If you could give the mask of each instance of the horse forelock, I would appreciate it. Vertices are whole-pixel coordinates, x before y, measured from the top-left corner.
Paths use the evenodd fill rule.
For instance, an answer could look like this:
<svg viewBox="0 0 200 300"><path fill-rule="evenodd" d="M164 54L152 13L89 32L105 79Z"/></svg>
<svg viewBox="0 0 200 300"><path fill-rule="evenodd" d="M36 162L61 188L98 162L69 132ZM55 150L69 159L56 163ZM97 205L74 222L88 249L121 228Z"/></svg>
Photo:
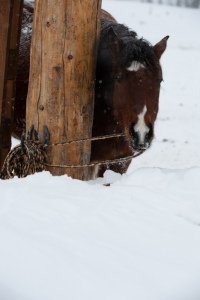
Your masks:
<svg viewBox="0 0 200 300"><path fill-rule="evenodd" d="M137 61L137 62L154 70L158 68L159 64L158 60L155 55L153 50L153 46L149 42L142 38L138 38L137 33L131 30L123 24L119 24L115 22L106 20L101 20L101 39L100 43L101 45L101 49L108 49L108 51L114 51L110 49L110 41L113 42L112 38L114 38L119 50L115 54L119 57L116 57L116 61L120 66L125 68L130 67L133 61ZM114 37L110 36L114 34Z"/></svg>
<svg viewBox="0 0 200 300"><path fill-rule="evenodd" d="M135 39L130 39L124 42L122 39L121 52L121 57L120 61L122 66L127 67L129 67L133 61L136 61L141 64L147 67L153 68L157 67L157 61L153 51L153 47L146 41L144 39L140 39L134 38Z"/></svg>

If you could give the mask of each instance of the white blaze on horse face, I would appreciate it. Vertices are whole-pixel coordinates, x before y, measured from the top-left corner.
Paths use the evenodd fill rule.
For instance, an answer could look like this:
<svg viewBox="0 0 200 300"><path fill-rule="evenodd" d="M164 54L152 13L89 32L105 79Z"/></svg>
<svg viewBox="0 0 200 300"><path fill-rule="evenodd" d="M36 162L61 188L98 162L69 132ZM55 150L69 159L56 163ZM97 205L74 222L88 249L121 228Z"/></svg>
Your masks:
<svg viewBox="0 0 200 300"><path fill-rule="evenodd" d="M145 66L141 63L137 61L132 61L131 65L127 68L125 68L129 71L135 71L135 72L142 68L145 68Z"/></svg>
<svg viewBox="0 0 200 300"><path fill-rule="evenodd" d="M150 130L148 126L146 125L145 120L144 118L147 111L147 109L146 104L143 108L142 112L138 115L138 120L134 127L135 132L138 134L139 142L139 144L144 144L145 142L145 136L149 131Z"/></svg>

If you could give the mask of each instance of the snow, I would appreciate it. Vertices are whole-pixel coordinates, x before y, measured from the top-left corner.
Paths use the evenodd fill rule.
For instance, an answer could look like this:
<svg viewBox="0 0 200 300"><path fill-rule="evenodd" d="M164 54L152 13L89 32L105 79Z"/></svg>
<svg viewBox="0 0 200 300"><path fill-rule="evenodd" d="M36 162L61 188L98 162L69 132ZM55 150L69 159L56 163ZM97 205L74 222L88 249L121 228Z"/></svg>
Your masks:
<svg viewBox="0 0 200 300"><path fill-rule="evenodd" d="M199 182L200 174L199 130L200 108L199 100L200 46L199 36L200 24L200 10L178 8L125 1L103 1L103 7L112 13L119 21L125 23L154 44L166 35L170 35L168 47L162 58L164 81L161 92L159 116L156 125L156 138L151 148L132 162L127 174L122 175L107 171L103 179L87 182L82 182L66 177L52 177L47 171L21 180L16 178L8 181L0 181L0 300L103 300L132 300L200 300L200 186ZM102 186L107 182L114 182L110 187Z"/></svg>

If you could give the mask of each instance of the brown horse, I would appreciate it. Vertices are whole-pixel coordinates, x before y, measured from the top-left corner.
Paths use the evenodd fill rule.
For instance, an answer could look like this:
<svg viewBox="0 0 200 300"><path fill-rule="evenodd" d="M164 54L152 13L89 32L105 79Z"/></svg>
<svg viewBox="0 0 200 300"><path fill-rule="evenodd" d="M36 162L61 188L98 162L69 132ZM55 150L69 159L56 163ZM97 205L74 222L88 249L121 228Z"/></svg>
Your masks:
<svg viewBox="0 0 200 300"><path fill-rule="evenodd" d="M119 24L107 12L102 12L101 27L101 33L97 65L96 82L96 89L93 134L95 136L119 132L125 132L125 138L116 138L109 141L99 142L93 143L92 156L93 160L100 159L102 160L127 156L131 156L136 151L142 151L147 149L151 144L154 134L154 124L158 112L160 85L163 79L161 67L159 61L167 45L168 35L153 47L147 41L138 38L136 33L129 30L126 26ZM99 168L98 175L102 175L107 167L115 171L122 173L126 171L131 161L127 161L122 164L115 164Z"/></svg>
<svg viewBox="0 0 200 300"><path fill-rule="evenodd" d="M102 10L101 17L101 32L97 63L94 118L93 129L93 136L98 136L124 132L126 136L107 140L96 141L92 143L92 161L114 159L132 155L136 151L146 150L150 146L154 133L154 124L158 111L160 84L162 80L162 72L159 60L166 48L168 36L163 39L154 46L150 45L147 41L138 38L136 33L129 30L126 26L117 23L111 15ZM25 1L20 48L15 114L15 121L14 130L15 134L19 136L25 123L25 113L28 82L30 46L32 26L33 8L30 4ZM122 163L103 165L95 171L95 176L101 176L107 168L123 173L127 170L130 161Z"/></svg>

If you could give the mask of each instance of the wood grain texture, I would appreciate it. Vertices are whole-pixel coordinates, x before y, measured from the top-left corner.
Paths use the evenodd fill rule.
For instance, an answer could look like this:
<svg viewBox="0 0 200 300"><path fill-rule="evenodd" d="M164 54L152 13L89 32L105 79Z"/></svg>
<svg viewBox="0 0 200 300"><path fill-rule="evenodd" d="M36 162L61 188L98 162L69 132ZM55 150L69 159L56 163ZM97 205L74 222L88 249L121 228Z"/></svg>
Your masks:
<svg viewBox="0 0 200 300"><path fill-rule="evenodd" d="M26 117L27 131L33 123L42 136L43 125L48 126L51 136L51 143L59 143L91 137L92 131L94 100L95 71L97 51L97 43L100 26L98 16L101 4L101 0L54 0L50 1L46 0L36 0L31 51L31 60L28 95L27 100L27 112ZM75 144L49 147L49 163L58 165L81 164L89 163L90 159L91 145L89 142ZM56 175L68 174L74 178L86 180L91 176L89 169L50 168L51 174Z"/></svg>
<svg viewBox="0 0 200 300"><path fill-rule="evenodd" d="M0 70L1 68L0 77L0 168L4 160L11 147L11 139L13 116L14 106L15 88L15 84L17 69L17 60L19 44L20 31L21 17L23 1L21 0L1 0L0 3Z"/></svg>
<svg viewBox="0 0 200 300"><path fill-rule="evenodd" d="M1 120L2 109L3 97L4 85L5 81L6 63L7 54L9 29L10 15L11 5L11 1L6 0L2 0L0 3L0 71L1 69L0 76L0 122Z"/></svg>

